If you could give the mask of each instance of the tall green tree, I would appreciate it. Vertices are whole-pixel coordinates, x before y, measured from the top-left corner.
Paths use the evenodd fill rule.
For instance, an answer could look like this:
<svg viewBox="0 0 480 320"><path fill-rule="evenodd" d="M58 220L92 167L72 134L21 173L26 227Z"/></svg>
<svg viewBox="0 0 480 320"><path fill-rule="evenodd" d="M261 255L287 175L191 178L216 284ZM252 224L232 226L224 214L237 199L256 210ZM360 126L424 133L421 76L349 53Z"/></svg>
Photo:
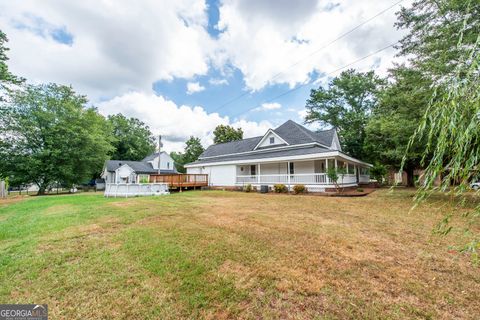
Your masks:
<svg viewBox="0 0 480 320"><path fill-rule="evenodd" d="M121 114L117 114L108 116L108 121L110 122L115 140L113 144L114 149L110 159L119 160L128 160L137 161L142 159L155 151L155 140L148 126L137 118L128 118Z"/></svg>
<svg viewBox="0 0 480 320"><path fill-rule="evenodd" d="M405 156L404 169L407 174L407 185L414 186L414 170L422 166L421 162L425 149L425 141L417 141L406 153L410 138L417 128L429 102L432 92L430 88L431 81L416 70L402 66L398 66L390 71L391 82L379 95L379 102L367 124L364 150L374 160L386 165L398 171L402 165L402 161Z"/></svg>
<svg viewBox="0 0 480 320"><path fill-rule="evenodd" d="M422 72L424 76L429 78L434 82L444 82L446 76L454 76L457 72L459 66L464 63L462 57L468 56L480 32L480 3L476 0L417 0L411 6L402 8L397 14L398 19L396 26L400 29L404 29L409 32L400 40L399 55L407 57L412 68Z"/></svg>
<svg viewBox="0 0 480 320"><path fill-rule="evenodd" d="M14 84L20 84L25 80L12 74L8 69L7 63L8 59L7 53L9 49L6 45L8 39L5 33L0 30L0 102L4 100L4 95L7 93L1 93L5 91L9 91L9 85Z"/></svg>
<svg viewBox="0 0 480 320"><path fill-rule="evenodd" d="M319 123L323 126L332 126L338 129L343 150L352 156L361 159L369 160L368 154L364 152L365 128L372 111L377 104L378 94L385 82L384 80L375 75L373 71L364 73L355 71L351 69L343 72L329 83L327 88L320 87L312 90L306 104L307 114L304 120L308 123Z"/></svg>
<svg viewBox="0 0 480 320"><path fill-rule="evenodd" d="M69 185L77 184L91 178L94 174L99 172L112 149L111 144L112 140L111 129L104 117L99 114L95 108L87 107L87 99L83 96L76 94L71 87L53 84L35 86L29 85L22 90L15 91L9 102L0 105L0 159L0 174L25 183L36 183L39 187L39 194L43 194L52 183L60 182Z"/></svg>
<svg viewBox="0 0 480 320"><path fill-rule="evenodd" d="M218 125L215 129L213 133L214 133L214 142L215 144L219 143L223 143L233 141L239 140L243 139L243 131L240 127L236 129L231 126L227 125Z"/></svg>
<svg viewBox="0 0 480 320"><path fill-rule="evenodd" d="M472 179L478 178L480 163L480 128L479 124L480 104L480 8L479 0L426 0L415 2L410 9L404 9L400 12L398 26L407 29L408 33L401 41L401 55L410 56L411 67L432 79L433 94L417 129L410 142L405 159L413 146L420 141L425 141L424 164L426 168L417 201L429 196L436 190L448 191L458 197L450 197L454 200L465 194ZM480 206L466 212L461 201L462 210L453 210L447 213L436 230L444 235L454 228L450 222L459 212L469 219L468 226L462 225L462 230L473 239L461 249L471 253L476 262L479 262L480 233L468 227L480 218ZM435 187L435 181L441 177L441 186ZM452 187L451 182L457 183Z"/></svg>
<svg viewBox="0 0 480 320"><path fill-rule="evenodd" d="M186 145L183 153L172 152L171 155L175 163L176 168L178 172L185 173L186 171L184 165L192 162L196 161L199 157L204 151L204 149L201 143L199 138L198 138L192 136L186 141Z"/></svg>

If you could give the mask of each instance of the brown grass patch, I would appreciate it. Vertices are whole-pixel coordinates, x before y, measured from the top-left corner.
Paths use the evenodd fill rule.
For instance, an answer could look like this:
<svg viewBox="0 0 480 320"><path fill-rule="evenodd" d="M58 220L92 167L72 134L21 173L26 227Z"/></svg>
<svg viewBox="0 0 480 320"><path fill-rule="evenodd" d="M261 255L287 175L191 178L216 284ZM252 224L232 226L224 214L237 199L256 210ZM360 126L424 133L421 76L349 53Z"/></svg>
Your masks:
<svg viewBox="0 0 480 320"><path fill-rule="evenodd" d="M230 261L219 270L233 274L242 287L247 279L253 283L252 276L274 279L274 289L285 294L271 306L272 311L279 307L278 314L297 312L295 318L307 318L312 310L343 317L367 317L374 314L404 314L400 318L414 316L444 318L456 317L473 319L480 311L480 305L475 303L480 291L480 277L476 268L472 266L467 256L449 253L447 243L458 243L463 238L458 235L442 238L432 236L431 231L434 225L442 216L443 211L429 205L424 205L409 213L412 203L389 195L385 190L377 195L373 194L366 198L339 198L293 197L288 195L271 197L255 194L236 193L234 197L228 196L218 201L217 196L211 198L212 202L196 215L197 222L209 227L219 228L264 244L273 250L274 256L247 267ZM304 311L296 310L297 303L305 295L310 297ZM345 303L350 304L353 309L347 311L342 308ZM326 296L325 291L334 291L333 298ZM456 308L450 302L455 300Z"/></svg>
<svg viewBox="0 0 480 320"><path fill-rule="evenodd" d="M36 238L34 256L9 274L16 285L7 296L9 302L44 301L49 304L52 316L59 319L85 318L94 319L120 318L129 319L373 319L477 319L480 312L480 272L471 263L468 256L449 249L450 245L463 244L467 240L463 233L455 231L446 237L432 236L433 227L451 207L441 196L411 210L411 190L397 191L380 190L363 198L345 198L249 194L237 192L187 192L159 198L107 199L99 204L98 210L107 210L107 214ZM60 216L76 209L55 203L44 211ZM6 252L19 243L9 240L0 243ZM30 269L31 262L38 263L37 269ZM18 263L18 255L13 255L12 263Z"/></svg>

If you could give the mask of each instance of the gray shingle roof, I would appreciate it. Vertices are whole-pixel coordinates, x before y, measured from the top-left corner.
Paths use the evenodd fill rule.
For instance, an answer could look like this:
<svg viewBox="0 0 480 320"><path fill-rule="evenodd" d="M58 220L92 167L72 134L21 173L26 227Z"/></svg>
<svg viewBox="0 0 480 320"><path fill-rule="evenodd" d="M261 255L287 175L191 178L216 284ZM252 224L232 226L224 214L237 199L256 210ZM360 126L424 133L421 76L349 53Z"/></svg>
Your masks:
<svg viewBox="0 0 480 320"><path fill-rule="evenodd" d="M153 168L150 163L141 161L114 160L107 160L105 164L107 171L113 172L114 171L123 165L126 164L132 168L137 174L157 174L158 170ZM166 170L162 169L160 173L163 174L173 174L177 173L176 169Z"/></svg>
<svg viewBox="0 0 480 320"><path fill-rule="evenodd" d="M149 155L142 160L144 162L150 161L155 159L154 158L158 156L158 152L156 152L154 153ZM167 152L163 151L161 152L160 153L160 154L165 153Z"/></svg>
<svg viewBox="0 0 480 320"><path fill-rule="evenodd" d="M215 162L231 161L240 160L251 160L256 159L275 158L289 156L312 154L328 152L333 150L325 148L317 145L311 146L300 146L296 148L281 150L265 150L261 152L255 153L234 155L230 155L211 158L200 159L189 164L205 164Z"/></svg>
<svg viewBox="0 0 480 320"><path fill-rule="evenodd" d="M332 146L332 140L334 136L335 129L332 129L318 132L314 132L298 124L291 120L287 120L284 124L273 130L277 134L290 145L296 145L316 142L328 147ZM200 159L244 152L253 151L255 147L263 137L263 136L256 137L230 142L211 145L203 152L199 158ZM256 150L265 149L267 148L260 148ZM277 147L281 145L276 145L273 147Z"/></svg>
<svg viewBox="0 0 480 320"><path fill-rule="evenodd" d="M136 173L156 173L159 171L155 169L149 164L150 163L139 161L115 160L107 160L106 163L106 167L107 171L114 171L123 165L126 164L132 168Z"/></svg>
<svg viewBox="0 0 480 320"><path fill-rule="evenodd" d="M317 132L314 132L291 120L289 120L274 130L274 132L284 139L288 144L292 145L309 143L313 142L317 142L326 146L329 147L331 146L333 137L334 129Z"/></svg>
<svg viewBox="0 0 480 320"><path fill-rule="evenodd" d="M263 136L259 136L257 137L249 138L241 140L224 143L215 144L210 146L201 154L200 158L206 157L217 156L227 154L243 152L249 151L253 150L255 146L259 143Z"/></svg>

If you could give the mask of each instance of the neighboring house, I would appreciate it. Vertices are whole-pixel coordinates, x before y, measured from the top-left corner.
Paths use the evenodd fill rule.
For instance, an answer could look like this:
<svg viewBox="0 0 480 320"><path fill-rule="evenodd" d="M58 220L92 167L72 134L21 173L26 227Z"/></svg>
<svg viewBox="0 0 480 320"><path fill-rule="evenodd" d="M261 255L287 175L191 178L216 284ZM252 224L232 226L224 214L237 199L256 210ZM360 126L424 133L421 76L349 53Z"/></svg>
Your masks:
<svg viewBox="0 0 480 320"><path fill-rule="evenodd" d="M400 172L397 170L392 169L388 171L387 176L387 182L392 185L401 186L407 186L408 176L407 178L407 173L404 171ZM415 184L422 184L424 181L424 169L415 169L413 175L413 179ZM440 186L441 182L441 176L438 176L435 180L433 184L435 186Z"/></svg>
<svg viewBox="0 0 480 320"><path fill-rule="evenodd" d="M176 174L177 172L174 165L174 161L167 152L161 152L160 155L156 153L148 156L141 161L113 160L107 160L105 163L102 174L102 178L105 179L105 183L138 183L149 182L151 174ZM159 170L159 156L160 158L160 173Z"/></svg>
<svg viewBox="0 0 480 320"><path fill-rule="evenodd" d="M335 188L334 183L328 179L327 172L328 168L344 168L346 173L340 176L338 183L346 187L350 187L369 182L369 169L371 165L348 155L342 152L336 129L314 132L290 120L275 129L270 129L262 136L255 137L231 142L212 145L203 152L197 161L185 165L188 173L204 173L209 175L209 186L230 187L237 187L249 184L256 186L265 185L284 184L290 186L297 184L304 184L310 192L321 192L328 188Z"/></svg>
<svg viewBox="0 0 480 320"><path fill-rule="evenodd" d="M95 179L95 189L98 191L105 190L105 179L101 178L97 179Z"/></svg>

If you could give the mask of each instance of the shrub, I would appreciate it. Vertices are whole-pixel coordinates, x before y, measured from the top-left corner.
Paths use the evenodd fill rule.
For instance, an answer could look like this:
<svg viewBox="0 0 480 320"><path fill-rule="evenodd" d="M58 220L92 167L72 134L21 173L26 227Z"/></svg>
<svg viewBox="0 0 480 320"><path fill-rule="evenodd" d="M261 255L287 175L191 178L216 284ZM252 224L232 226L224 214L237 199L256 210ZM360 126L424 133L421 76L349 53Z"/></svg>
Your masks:
<svg viewBox="0 0 480 320"><path fill-rule="evenodd" d="M370 177L374 179L380 184L382 184L384 180L384 178L387 173L387 169L385 166L378 163L376 163L370 170Z"/></svg>
<svg viewBox="0 0 480 320"><path fill-rule="evenodd" d="M305 186L301 184L297 185L296 184L293 188L294 193L297 194L305 193L307 191Z"/></svg>
<svg viewBox="0 0 480 320"><path fill-rule="evenodd" d="M283 184L275 184L274 187L274 191L277 193L286 193L287 191L287 187Z"/></svg>
<svg viewBox="0 0 480 320"><path fill-rule="evenodd" d="M362 192L365 190L362 188L357 188L357 192Z"/></svg>
<svg viewBox="0 0 480 320"><path fill-rule="evenodd" d="M249 193L247 192L251 192L253 189L251 184L248 184L244 186L243 191Z"/></svg>

